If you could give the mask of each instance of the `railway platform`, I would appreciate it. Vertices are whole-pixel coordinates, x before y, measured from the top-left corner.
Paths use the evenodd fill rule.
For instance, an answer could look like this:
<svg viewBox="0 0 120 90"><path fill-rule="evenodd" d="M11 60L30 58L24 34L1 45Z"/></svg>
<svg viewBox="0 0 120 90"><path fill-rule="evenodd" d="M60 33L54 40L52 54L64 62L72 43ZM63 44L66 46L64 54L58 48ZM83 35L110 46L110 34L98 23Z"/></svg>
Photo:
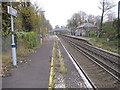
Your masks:
<svg viewBox="0 0 120 90"><path fill-rule="evenodd" d="M92 87L88 85L87 87L86 83L90 84L82 78L85 76L83 74L82 77L76 68L76 67L71 60L71 58L66 51L64 46L60 40L57 36L50 36L50 37L45 44L43 44L42 48L37 49L35 53L32 53L28 56L27 61L28 62L18 65L18 68L15 68L11 70L12 76L6 77L2 79L2 86L3 90L9 88L44 88L48 88L49 84L50 68L50 62L52 54L52 48L55 46L53 45L56 39L57 44L58 42L57 48L60 51L61 55L61 57L63 58L59 59L61 61L58 61L58 58L54 61L55 65L54 63L54 79L53 88L88 88ZM60 65L61 68L61 64L63 68L64 66L64 70L59 68ZM55 63L55 62L58 62L60 63ZM58 55L57 52L56 55ZM55 69L58 68L58 70ZM56 64L60 64L58 65Z"/></svg>
<svg viewBox="0 0 120 90"><path fill-rule="evenodd" d="M52 48L53 46L53 38L55 37L51 36L47 41L46 43L42 45L42 48L37 49L35 53L30 54L27 59L27 62L17 66L19 67L11 70L12 76L6 77L2 79L2 88L46 88L48 87L49 77L49 76L50 60Z"/></svg>
<svg viewBox="0 0 120 90"><path fill-rule="evenodd" d="M83 42L85 40L79 41L82 39L72 39L76 37L69 37L71 36L65 37L67 36L57 36L53 35L48 38L46 43L34 53L30 54L26 63L22 64L17 68L11 70L12 74L12 76L4 78L3 79L3 88L47 88L51 85L52 88L79 88L90 89L94 90L96 88L116 88L120 87L119 80L117 77L116 73L120 73L116 71L115 72L117 66L113 67L109 68L109 65L111 65L114 63L118 65L116 57L119 57L117 56L112 57L113 59L111 60L111 52L110 54L102 50L93 47L93 46ZM106 56L103 56L107 54L107 59ZM113 62L113 63L110 63L110 61ZM52 85L49 83L52 82ZM101 56L100 58L100 54L101 52ZM101 58L104 57L106 57L105 58ZM110 55L110 60L109 58ZM51 79L49 78L52 77Z"/></svg>

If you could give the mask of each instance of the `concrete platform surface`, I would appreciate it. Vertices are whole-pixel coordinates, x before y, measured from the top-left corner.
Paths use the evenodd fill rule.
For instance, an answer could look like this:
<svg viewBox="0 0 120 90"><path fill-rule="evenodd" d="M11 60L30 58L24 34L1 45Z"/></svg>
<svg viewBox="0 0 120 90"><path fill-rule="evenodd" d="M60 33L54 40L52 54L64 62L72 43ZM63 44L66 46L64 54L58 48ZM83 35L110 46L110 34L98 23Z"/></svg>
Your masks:
<svg viewBox="0 0 120 90"><path fill-rule="evenodd" d="M42 48L37 49L35 53L30 54L27 59L27 63L25 63L21 65L17 68L11 70L12 74L13 75L2 79L2 87L5 88L48 88L49 76L50 62L50 58L52 54L53 40L53 38L55 37L51 36L50 37L45 44L43 44Z"/></svg>

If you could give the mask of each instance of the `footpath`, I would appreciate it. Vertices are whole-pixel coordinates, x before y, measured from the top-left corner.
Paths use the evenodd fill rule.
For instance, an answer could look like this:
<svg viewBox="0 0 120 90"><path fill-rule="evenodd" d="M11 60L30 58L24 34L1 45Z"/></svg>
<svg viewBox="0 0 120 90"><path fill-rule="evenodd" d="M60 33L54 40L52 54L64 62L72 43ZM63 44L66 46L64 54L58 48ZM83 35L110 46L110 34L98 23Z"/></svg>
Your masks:
<svg viewBox="0 0 120 90"><path fill-rule="evenodd" d="M27 62L21 65L17 68L11 70L12 76L6 77L2 79L2 88L48 88L49 78L50 63L50 59L52 52L53 45L53 41L54 37L52 36L50 36L46 43L42 45L42 48L37 49L35 53L30 54L27 59Z"/></svg>

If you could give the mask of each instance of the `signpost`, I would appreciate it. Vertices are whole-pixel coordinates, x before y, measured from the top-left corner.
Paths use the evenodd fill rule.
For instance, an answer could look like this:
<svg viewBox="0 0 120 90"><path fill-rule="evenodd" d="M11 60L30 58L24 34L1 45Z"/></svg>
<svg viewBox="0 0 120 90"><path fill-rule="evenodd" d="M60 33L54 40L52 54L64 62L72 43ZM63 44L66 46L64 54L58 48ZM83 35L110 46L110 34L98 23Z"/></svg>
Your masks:
<svg viewBox="0 0 120 90"><path fill-rule="evenodd" d="M17 11L16 10L9 6L8 7L8 13L16 17L17 17Z"/></svg>
<svg viewBox="0 0 120 90"><path fill-rule="evenodd" d="M10 1L10 6L8 6L8 13L11 14L11 22L12 36L12 45L11 43L12 49L12 58L13 66L16 66L17 65L16 54L16 47L14 37L14 31L13 20L13 16L17 17L17 11L16 10L12 8L12 1Z"/></svg>

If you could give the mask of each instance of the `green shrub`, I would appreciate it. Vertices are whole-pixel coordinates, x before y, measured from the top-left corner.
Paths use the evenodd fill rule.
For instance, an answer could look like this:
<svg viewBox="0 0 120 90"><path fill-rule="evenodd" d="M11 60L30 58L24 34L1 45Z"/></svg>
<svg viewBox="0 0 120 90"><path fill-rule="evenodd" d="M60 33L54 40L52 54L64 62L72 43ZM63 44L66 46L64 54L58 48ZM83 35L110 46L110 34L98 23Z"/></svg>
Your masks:
<svg viewBox="0 0 120 90"><path fill-rule="evenodd" d="M18 43L17 41L18 45L19 43L23 43L21 44L24 45L26 49L31 49L36 46L37 42L36 40L36 36L34 32L21 32L17 34L17 39Z"/></svg>
<svg viewBox="0 0 120 90"><path fill-rule="evenodd" d="M32 49L32 48L36 46L36 38L34 33L32 32L28 32L30 33L25 33L23 40L24 40L25 44L27 47L28 48Z"/></svg>

